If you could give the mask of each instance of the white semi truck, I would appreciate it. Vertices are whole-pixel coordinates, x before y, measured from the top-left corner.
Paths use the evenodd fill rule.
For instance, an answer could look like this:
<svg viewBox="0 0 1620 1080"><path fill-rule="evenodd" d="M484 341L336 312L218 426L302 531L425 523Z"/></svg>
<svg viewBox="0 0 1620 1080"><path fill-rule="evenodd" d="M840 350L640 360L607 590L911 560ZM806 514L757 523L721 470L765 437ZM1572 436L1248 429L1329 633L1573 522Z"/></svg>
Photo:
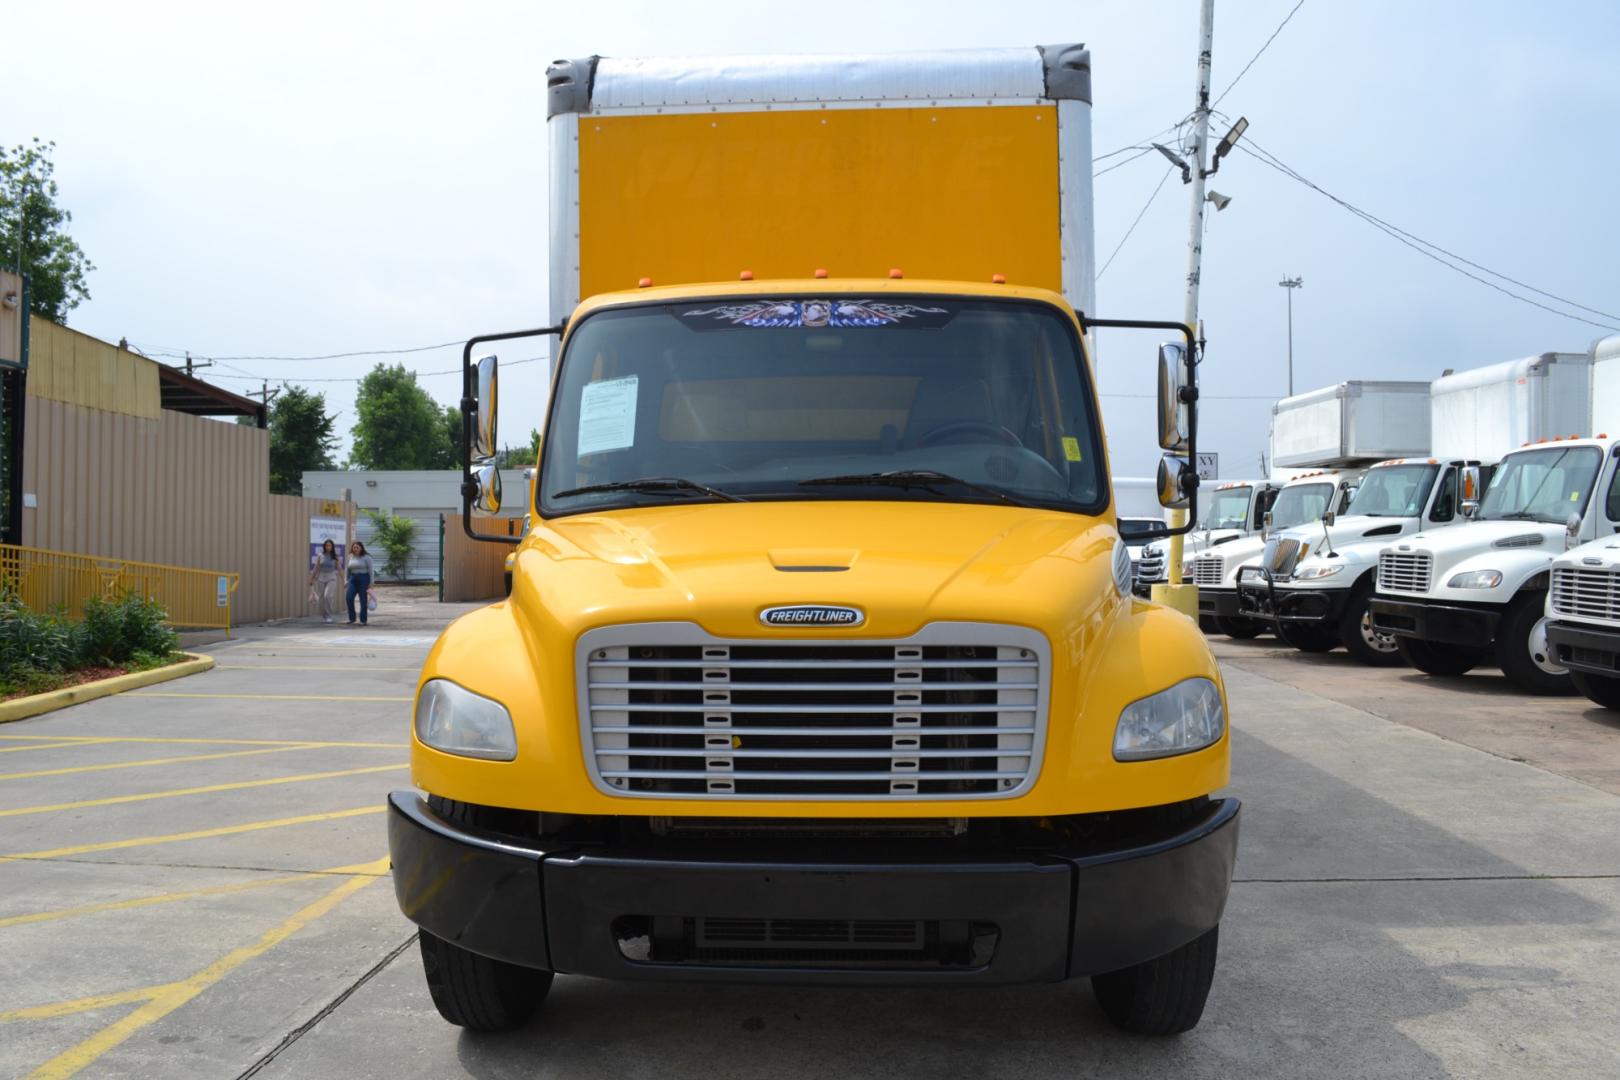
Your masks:
<svg viewBox="0 0 1620 1080"><path fill-rule="evenodd" d="M1208 508L1199 528L1184 538L1184 558L1193 556L1204 550L1261 533L1264 527L1264 516L1281 486L1279 482L1264 480L1238 480L1219 484L1208 494ZM1148 596L1152 585L1167 581L1167 541L1161 540L1146 544L1136 562L1136 590L1139 595Z"/></svg>
<svg viewBox="0 0 1620 1080"><path fill-rule="evenodd" d="M1620 710L1620 538L1610 533L1564 553L1552 561L1545 633L1555 662L1567 669L1575 689L1606 709ZM1620 515L1620 505L1608 504L1603 511L1611 521Z"/></svg>

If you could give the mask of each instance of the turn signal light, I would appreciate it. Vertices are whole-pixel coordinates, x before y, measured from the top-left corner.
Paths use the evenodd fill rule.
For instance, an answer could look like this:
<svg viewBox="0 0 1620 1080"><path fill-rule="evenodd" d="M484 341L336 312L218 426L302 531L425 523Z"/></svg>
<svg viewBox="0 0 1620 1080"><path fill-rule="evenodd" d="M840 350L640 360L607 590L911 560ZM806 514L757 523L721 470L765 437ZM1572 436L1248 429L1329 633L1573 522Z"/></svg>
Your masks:
<svg viewBox="0 0 1620 1080"><path fill-rule="evenodd" d="M650 277L643 277L639 279L638 287L643 288L651 287L653 283L653 279Z"/></svg>

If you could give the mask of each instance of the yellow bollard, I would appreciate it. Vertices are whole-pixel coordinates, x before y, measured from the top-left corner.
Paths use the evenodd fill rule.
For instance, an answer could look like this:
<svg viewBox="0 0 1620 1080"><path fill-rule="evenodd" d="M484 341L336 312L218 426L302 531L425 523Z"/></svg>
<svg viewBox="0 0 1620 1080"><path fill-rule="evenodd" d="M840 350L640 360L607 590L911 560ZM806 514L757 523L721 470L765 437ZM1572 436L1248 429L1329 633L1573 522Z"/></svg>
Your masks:
<svg viewBox="0 0 1620 1080"><path fill-rule="evenodd" d="M1153 585L1150 591L1152 600L1181 612L1196 621L1198 617L1198 598L1196 585L1182 582L1182 569L1184 546L1182 534L1171 536L1168 553L1167 583ZM1180 528L1186 521L1186 510L1173 510L1170 523L1172 528Z"/></svg>

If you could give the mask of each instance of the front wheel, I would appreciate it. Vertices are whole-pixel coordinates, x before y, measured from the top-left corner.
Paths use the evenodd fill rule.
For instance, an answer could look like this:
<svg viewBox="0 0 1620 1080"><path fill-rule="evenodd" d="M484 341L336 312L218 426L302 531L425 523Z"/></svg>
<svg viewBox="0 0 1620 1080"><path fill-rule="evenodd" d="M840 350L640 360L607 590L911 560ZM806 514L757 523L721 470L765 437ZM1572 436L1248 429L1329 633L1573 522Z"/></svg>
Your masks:
<svg viewBox="0 0 1620 1080"><path fill-rule="evenodd" d="M1215 618L1217 629L1228 637L1238 640L1248 640L1256 637L1264 630L1264 624L1257 620L1240 617L1219 616Z"/></svg>
<svg viewBox="0 0 1620 1080"><path fill-rule="evenodd" d="M1620 678L1590 674L1578 671L1570 671L1570 677L1576 689L1593 702L1607 709L1620 711Z"/></svg>
<svg viewBox="0 0 1620 1080"><path fill-rule="evenodd" d="M1278 635L1285 643L1303 652L1310 653L1327 653L1340 644L1337 629L1330 624L1313 624L1283 621L1278 625Z"/></svg>
<svg viewBox="0 0 1620 1080"><path fill-rule="evenodd" d="M1378 631L1373 625L1369 606L1373 591L1371 580L1354 588L1339 621L1339 634L1347 653L1362 663L1374 666L1399 666L1402 661L1397 639L1392 635Z"/></svg>
<svg viewBox="0 0 1620 1080"><path fill-rule="evenodd" d="M1521 689L1534 694L1569 694L1575 689L1567 668L1559 664L1546 636L1545 593L1535 591L1520 594L1509 605L1497 629L1495 645L1496 659L1507 679Z"/></svg>
<svg viewBox="0 0 1620 1080"><path fill-rule="evenodd" d="M512 1030L525 1024L534 1014L550 989L554 973L518 966L470 952L423 930L420 934L420 949L430 994L439 1013L447 1022L476 1031L493 1032Z"/></svg>
<svg viewBox="0 0 1620 1080"><path fill-rule="evenodd" d="M1101 1010L1115 1026L1130 1033L1148 1035L1168 1035L1186 1032L1197 1025L1205 1006L1215 970L1218 939L1218 927L1164 956L1118 971L1093 976L1090 983Z"/></svg>
<svg viewBox="0 0 1620 1080"><path fill-rule="evenodd" d="M1482 659L1478 651L1469 647L1402 637L1397 639L1398 654L1411 666L1424 673L1435 676L1459 676L1473 669Z"/></svg>

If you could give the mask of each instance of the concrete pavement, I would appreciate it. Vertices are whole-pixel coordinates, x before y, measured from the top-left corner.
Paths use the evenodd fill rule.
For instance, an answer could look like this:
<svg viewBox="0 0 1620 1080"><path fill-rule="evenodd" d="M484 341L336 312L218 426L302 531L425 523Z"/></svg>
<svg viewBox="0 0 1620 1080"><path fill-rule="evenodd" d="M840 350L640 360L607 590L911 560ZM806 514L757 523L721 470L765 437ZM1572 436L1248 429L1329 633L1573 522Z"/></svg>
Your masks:
<svg viewBox="0 0 1620 1080"><path fill-rule="evenodd" d="M396 911L383 866L382 793L403 784L408 695L441 611L412 619L400 608L400 622L357 633L305 625L256 630L216 652L220 669L155 690L204 696L126 695L0 729L0 853L29 856L0 864L0 1076L23 1076L54 1060L48 1075L258 1077L1055 1077L1598 1077L1620 1070L1620 798L1606 790L1605 771L1620 768L1620 732L1583 705L1417 681L1409 672L1338 669L1325 681L1285 656L1223 643L1235 733L1234 791L1246 800L1244 832L1214 993L1200 1028L1176 1040L1127 1039L1104 1024L1084 983L974 992L651 986L561 977L536 1023L509 1037L468 1036L438 1020L424 987L410 927ZM1584 763L1585 781L1519 760L1492 738L1517 739L1556 764Z"/></svg>

